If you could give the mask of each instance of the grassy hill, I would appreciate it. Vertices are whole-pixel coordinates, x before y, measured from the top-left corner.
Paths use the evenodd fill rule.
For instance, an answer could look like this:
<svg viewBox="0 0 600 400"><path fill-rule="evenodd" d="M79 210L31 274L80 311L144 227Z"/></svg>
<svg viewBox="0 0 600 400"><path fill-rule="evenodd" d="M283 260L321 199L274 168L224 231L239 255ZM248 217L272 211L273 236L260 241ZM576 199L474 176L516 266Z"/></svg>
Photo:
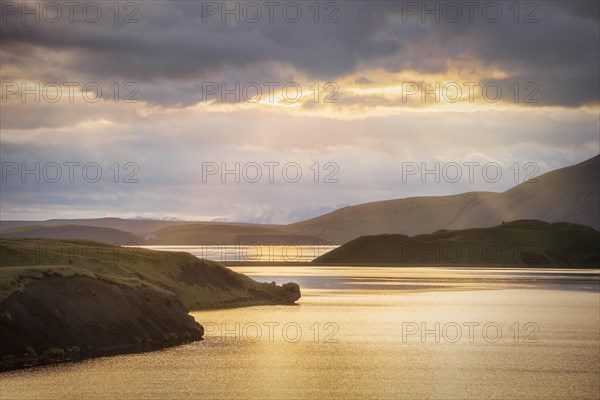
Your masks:
<svg viewBox="0 0 600 400"><path fill-rule="evenodd" d="M164 228L154 233L148 237L149 244L189 245L212 244L219 244L223 243L230 244L274 243L287 244L325 244L325 241L315 236L291 234L282 226L277 227L260 225L240 224L187 224L189 225L172 226Z"/></svg>
<svg viewBox="0 0 600 400"><path fill-rule="evenodd" d="M315 263L371 264L375 263L413 265L455 265L459 266L474 265L563 267L598 267L600 263L600 232L590 227L568 223L549 223L533 220L519 220L514 222L504 223L492 228L478 228L459 230L440 230L431 234L419 235L411 237L399 234L364 236L353 240L325 254L313 261Z"/></svg>
<svg viewBox="0 0 600 400"><path fill-rule="evenodd" d="M126 285L147 285L168 290L178 296L186 307L193 309L201 309L242 305L284 303L290 302L290 292L281 287L255 281L241 274L236 273L215 262L199 259L189 253L146 250L134 247L129 248L82 240L24 239L0 239L0 301L15 291L20 290L29 282L51 276L86 276Z"/></svg>
<svg viewBox="0 0 600 400"><path fill-rule="evenodd" d="M255 281L213 262L200 260L188 253L164 252L122 247L89 241L76 240L26 239L0 239L0 370L107 355L151 350L201 339L205 330L188 313L188 309L202 309L263 304L291 304L301 296L298 285L290 283L279 286Z"/></svg>

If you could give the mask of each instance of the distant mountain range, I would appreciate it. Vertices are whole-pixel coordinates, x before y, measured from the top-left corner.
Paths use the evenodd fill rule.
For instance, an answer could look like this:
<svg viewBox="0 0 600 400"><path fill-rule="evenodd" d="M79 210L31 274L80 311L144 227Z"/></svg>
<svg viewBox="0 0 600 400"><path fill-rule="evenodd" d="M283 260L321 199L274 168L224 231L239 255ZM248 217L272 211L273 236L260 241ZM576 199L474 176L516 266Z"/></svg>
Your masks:
<svg viewBox="0 0 600 400"><path fill-rule="evenodd" d="M50 226L28 226L0 231L0 237L5 238L38 238L51 239L55 238L66 239L84 239L107 243L134 244L140 242L140 237L132 233L116 229L111 228L69 224L70 225Z"/></svg>
<svg viewBox="0 0 600 400"><path fill-rule="evenodd" d="M185 221L183 220L178 218L172 217L165 217L159 218L155 217L151 217L135 216L127 219L136 220L145 220L164 221Z"/></svg>
<svg viewBox="0 0 600 400"><path fill-rule="evenodd" d="M244 222L259 224L281 224L285 225L299 222L321 216L341 208L349 206L347 203L333 207L319 207L315 208L310 206L290 211L289 210L285 210L279 207L271 209L259 217L253 218Z"/></svg>
<svg viewBox="0 0 600 400"><path fill-rule="evenodd" d="M275 221L294 221L326 212L327 207L313 208L309 207L292 212L276 209L271 210L251 223L209 222L166 220L105 218L93 219L33 221L0 221L0 237L80 238L113 243L129 243L133 239L140 244L175 244L196 245L209 243L230 244L256 243L273 244L311 244L324 243L341 244L364 235L391 234L415 235L432 233L441 229L453 230L499 226L504 221L531 219L549 222L567 222L585 225L600 230L600 155L579 164L549 172L538 177L533 181L522 183L504 192L470 192L457 195L417 197L375 202L346 207L340 206L335 210L305 221L285 224L274 224Z"/></svg>

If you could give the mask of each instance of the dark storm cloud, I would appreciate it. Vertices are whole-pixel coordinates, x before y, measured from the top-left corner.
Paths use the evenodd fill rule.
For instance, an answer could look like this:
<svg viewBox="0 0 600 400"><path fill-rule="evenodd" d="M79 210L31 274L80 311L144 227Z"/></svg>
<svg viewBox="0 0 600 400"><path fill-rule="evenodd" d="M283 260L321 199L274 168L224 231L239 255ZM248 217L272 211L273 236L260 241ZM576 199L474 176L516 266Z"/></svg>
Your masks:
<svg viewBox="0 0 600 400"><path fill-rule="evenodd" d="M278 11L272 24L264 14L258 23L223 24L218 18L209 17L203 22L203 2L174 1L170 2L139 2L138 24L114 24L109 13L99 23L70 22L64 17L57 23L23 23L11 15L1 27L3 59L15 60L23 71L29 71L38 65L44 51L61 55L64 64L58 67L48 63L43 74L47 80L108 79L137 82L141 85L140 99L164 105L186 105L198 102L201 96L201 82L219 78L247 82L276 80L282 78L264 66L272 64L288 65L314 79L332 80L361 69L381 67L392 72L408 68L426 72L443 72L448 66L448 61L466 55L509 72L515 79L539 81L549 103L572 106L598 101L598 4L594 2L531 2L538 8L519 8L518 23L514 21L515 15L508 2L499 2L503 14L499 22L493 23L483 17L484 1L475 9L474 20L469 22L465 9L459 21L453 24L443 17L438 24L431 15L423 24L418 10L423 7L443 9L444 2L415 2L418 13L407 13L412 2L360 1L337 2L336 23L315 23L307 2L302 3L303 16L298 23L286 22ZM528 16L534 23L522 23ZM327 14L321 9L320 20Z"/></svg>
<svg viewBox="0 0 600 400"><path fill-rule="evenodd" d="M351 6L344 15L344 23L314 24L308 14L297 23L288 23L279 16L273 24L265 20L259 23L243 23L233 26L212 18L202 22L202 2L140 3L140 22L126 25L116 25L109 19L104 19L98 23L70 23L64 19L57 23L23 23L11 16L2 29L3 45L7 50L16 51L15 46L41 46L52 49L78 52L73 68L96 74L142 80L149 80L175 76L179 79L189 79L231 65L241 67L265 60L290 62L304 70L320 75L335 75L353 70L359 60L398 50L392 40L370 38L381 21L376 12L368 12L368 8Z"/></svg>

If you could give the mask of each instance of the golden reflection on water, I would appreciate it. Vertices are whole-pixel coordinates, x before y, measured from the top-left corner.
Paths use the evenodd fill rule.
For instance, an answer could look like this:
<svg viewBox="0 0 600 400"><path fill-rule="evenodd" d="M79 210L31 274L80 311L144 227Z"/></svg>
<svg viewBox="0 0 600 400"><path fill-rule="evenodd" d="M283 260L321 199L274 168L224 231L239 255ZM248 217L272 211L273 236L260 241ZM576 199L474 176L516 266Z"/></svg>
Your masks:
<svg viewBox="0 0 600 400"><path fill-rule="evenodd" d="M554 286L564 289L598 291L600 287L598 277L600 273L599 269L557 269L523 268L485 268L443 267L388 267L374 266L368 267L346 266L304 266L276 265L258 266L232 266L232 270L248 275L259 281L275 281L279 284L288 281L288 277L294 277L294 281L298 282L303 290L314 288L357 290L365 289L370 290L464 290L512 288L550 288Z"/></svg>
<svg viewBox="0 0 600 400"><path fill-rule="evenodd" d="M597 399L600 386L600 293L588 290L578 291L572 280L563 285L571 290L528 289L508 283L497 285L494 290L478 290L479 278L471 272L428 270L407 271L409 280L417 285L415 290L390 290L387 284L372 290L356 285L359 289L346 289L335 280L330 289L319 288L318 279L370 277L399 279L403 276L388 270L377 271L310 268L292 271L296 274L304 273L317 280L315 286L303 289L303 297L296 306L265 306L226 310L200 311L191 314L206 327L206 340L157 352L91 360L80 363L1 374L0 391L2 398L83 398L87 399L148 398L173 399L345 399L492 398L588 398ZM426 288L430 275L440 274L450 282L445 290ZM523 275L545 276L545 282L565 279L555 272L537 271ZM452 276L459 280L472 280L474 286L452 290ZM284 269L253 270L253 276L261 270L265 277L283 277ZM491 273L505 279L511 275L503 270Z"/></svg>

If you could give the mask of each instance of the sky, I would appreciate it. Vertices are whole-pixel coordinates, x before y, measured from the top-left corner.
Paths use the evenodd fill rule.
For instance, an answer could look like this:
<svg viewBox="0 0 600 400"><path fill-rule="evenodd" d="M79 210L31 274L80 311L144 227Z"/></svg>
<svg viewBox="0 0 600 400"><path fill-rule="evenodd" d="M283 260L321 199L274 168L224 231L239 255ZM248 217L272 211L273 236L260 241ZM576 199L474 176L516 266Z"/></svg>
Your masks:
<svg viewBox="0 0 600 400"><path fill-rule="evenodd" d="M503 191L529 178L591 158L600 152L599 122L600 16L598 1L469 2L353 1L239 2L163 1L40 1L1 1L0 15L0 148L1 164L0 219L39 220L54 218L136 217L234 221L289 222L349 204L415 196L455 194L470 191Z"/></svg>

